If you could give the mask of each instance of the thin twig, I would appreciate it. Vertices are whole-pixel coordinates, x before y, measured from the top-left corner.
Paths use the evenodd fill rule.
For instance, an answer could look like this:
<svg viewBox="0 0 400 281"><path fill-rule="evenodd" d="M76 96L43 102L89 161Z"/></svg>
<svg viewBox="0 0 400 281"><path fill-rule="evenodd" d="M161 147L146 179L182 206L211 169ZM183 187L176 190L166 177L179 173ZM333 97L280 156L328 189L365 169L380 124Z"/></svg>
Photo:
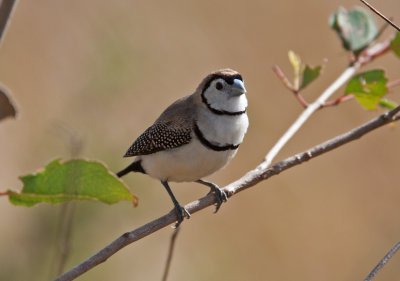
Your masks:
<svg viewBox="0 0 400 281"><path fill-rule="evenodd" d="M296 91L296 90L289 80L283 72L279 67L280 66L274 65L273 68L273 70L278 77L287 88L291 91Z"/></svg>
<svg viewBox="0 0 400 281"><path fill-rule="evenodd" d="M375 8L367 2L364 0L359 0L363 3L375 13L378 15L388 23L392 26L399 31L400 31L400 28L389 19L381 13Z"/></svg>
<svg viewBox="0 0 400 281"><path fill-rule="evenodd" d="M382 42L377 43L364 51L362 56L359 56L358 61L362 64L363 64L367 63L391 50L391 46L390 46L392 39L393 38L390 38Z"/></svg>
<svg viewBox="0 0 400 281"><path fill-rule="evenodd" d="M289 140L290 140L301 127L310 117L313 113L324 105L329 97L337 90L348 80L349 80L358 69L365 64L382 55L387 52L390 48L390 39L385 41L370 48L362 55L358 56L356 61L355 61L332 83L320 96L314 103L308 104L307 108L303 111L297 119L289 128L268 153L265 158L262 168L268 167L272 162L275 157Z"/></svg>
<svg viewBox="0 0 400 281"><path fill-rule="evenodd" d="M10 19L13 8L15 6L16 0L2 0L0 8L0 45L8 23Z"/></svg>
<svg viewBox="0 0 400 281"><path fill-rule="evenodd" d="M300 95L299 91L297 91L293 94L295 94L295 96L300 103L303 107L303 108L307 108L308 106L308 104L301 94Z"/></svg>
<svg viewBox="0 0 400 281"><path fill-rule="evenodd" d="M353 99L355 96L352 94L346 94L348 95L343 95L339 97L335 100L331 101L328 101L323 104L323 107L335 106L343 102Z"/></svg>
<svg viewBox="0 0 400 281"><path fill-rule="evenodd" d="M396 86L399 86L400 84L400 79L396 79L398 80L389 81L386 85L388 88L392 88Z"/></svg>
<svg viewBox="0 0 400 281"><path fill-rule="evenodd" d="M171 263L172 260L175 243L177 237L180 229L181 229L181 226L175 228L170 240L170 244L168 252L168 255L165 267L163 276L162 281L167 281L168 276Z"/></svg>
<svg viewBox="0 0 400 281"><path fill-rule="evenodd" d="M400 241L396 243L389 251L380 261L376 266L370 273L364 281L371 281L376 275L384 266L392 257L400 248Z"/></svg>
<svg viewBox="0 0 400 281"><path fill-rule="evenodd" d="M265 160L260 168L264 169L271 165L272 161L279 152L283 147L294 135L299 129L309 118L314 112L324 105L328 98L338 89L349 79L351 78L356 71L360 66L360 64L355 64L350 66L329 86L314 103L308 105L308 106L301 114L297 119L289 128L268 153L265 158Z"/></svg>
<svg viewBox="0 0 400 281"><path fill-rule="evenodd" d="M230 197L258 183L297 165L301 164L318 156L359 138L372 131L387 124L400 119L397 114L400 110L400 105L394 109L385 113L366 123L341 135L334 138L303 152L288 158L269 167L261 163L258 167L244 175L243 177L223 188L226 193ZM107 246L89 258L58 277L54 281L67 281L72 280L98 265L104 262L114 254L126 246L151 234L173 223L178 219L175 210L171 210L169 213L138 228L130 232L125 233ZM192 214L216 203L216 198L214 194L209 194L201 198L186 205L185 208Z"/></svg>
<svg viewBox="0 0 400 281"><path fill-rule="evenodd" d="M65 266L70 254L73 220L76 207L76 202L67 202L62 206L59 218L61 222L60 230L64 233L60 233L58 238L59 242L58 242L60 254L59 252L59 260L57 270L57 275L61 274L65 270Z"/></svg>
<svg viewBox="0 0 400 281"><path fill-rule="evenodd" d="M283 72L277 65L274 65L273 67L273 71L275 72L278 77L287 88L294 93L295 96L303 107L306 108L308 107L308 103L307 103L299 92L299 90L294 87Z"/></svg>
<svg viewBox="0 0 400 281"><path fill-rule="evenodd" d="M57 227L57 233L56 237L58 246L55 251L54 265L52 268L52 278L61 274L65 270L65 266L70 255L72 234L74 215L76 207L76 202L65 202L61 207L59 217L59 223ZM72 159L77 158L81 154L83 147L83 139L80 133L76 131L76 130L61 122L57 122L53 127L54 131L64 142L69 152L69 157Z"/></svg>
<svg viewBox="0 0 400 281"><path fill-rule="evenodd" d="M73 220L76 204L76 202L67 202L62 204L58 218L58 223L56 229L54 253L54 256L51 261L50 272L49 271L50 277L49 279L59 275L65 271L65 266L67 262L70 253L71 245L71 241Z"/></svg>

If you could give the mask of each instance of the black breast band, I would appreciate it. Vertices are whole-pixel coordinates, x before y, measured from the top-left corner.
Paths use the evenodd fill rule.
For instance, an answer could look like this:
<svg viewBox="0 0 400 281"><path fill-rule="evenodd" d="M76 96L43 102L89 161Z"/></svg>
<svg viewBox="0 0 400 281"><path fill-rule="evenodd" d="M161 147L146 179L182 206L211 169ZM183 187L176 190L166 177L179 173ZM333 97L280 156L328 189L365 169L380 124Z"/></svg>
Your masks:
<svg viewBox="0 0 400 281"><path fill-rule="evenodd" d="M196 135L202 144L208 148L215 151L221 151L232 150L236 150L239 146L239 144L235 145L231 144L223 146L221 146L215 145L211 143L206 139L201 131L198 126L196 122L194 124L194 131Z"/></svg>

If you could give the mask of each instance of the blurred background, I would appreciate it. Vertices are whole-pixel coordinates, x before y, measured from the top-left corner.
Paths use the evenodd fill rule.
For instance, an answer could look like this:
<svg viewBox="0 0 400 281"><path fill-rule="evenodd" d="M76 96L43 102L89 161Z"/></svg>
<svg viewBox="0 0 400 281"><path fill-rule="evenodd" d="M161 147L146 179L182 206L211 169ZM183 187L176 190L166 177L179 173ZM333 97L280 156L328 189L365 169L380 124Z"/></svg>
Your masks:
<svg viewBox="0 0 400 281"><path fill-rule="evenodd" d="M101 160L114 172L126 166L130 160L121 158L135 138L154 121L165 107L177 99L192 92L204 76L216 69L229 67L242 72L248 92L250 127L235 159L227 167L209 179L223 187L259 164L263 157L303 109L289 91L284 88L270 68L277 63L290 78L292 71L286 52L293 50L312 66L320 65L327 59L322 76L304 91L306 100L313 101L348 65L348 55L328 23L328 17L342 5L349 9L360 1L316 1L311 0L261 1L257 0L241 1L123 1L43 1L19 1L0 50L0 80L11 92L19 111L18 120L8 119L0 123L0 188L19 190L23 187L18 177L36 171L55 158L66 160L71 157L71 134L80 138L83 144L80 157ZM359 140L265 181L233 198L214 216L212 207L205 209L184 222L177 242L169 280L343 280L363 280L381 258L400 238L400 187L398 182L400 129L395 125L382 128ZM57 230L62 206L42 204L29 208L12 206L5 198L0 198L0 280L52 280L59 258L59 234ZM132 174L123 179L140 199L136 209L128 201L109 206L95 202L78 202L75 207L67 269L83 261L123 233L134 229L170 211L173 206L166 192L158 181L145 176ZM168 227L122 250L103 264L83 275L79 280L161 280L172 228ZM304 150L370 120L383 110L366 112L353 100L344 104L317 112L277 157L276 161ZM207 193L208 189L192 183L172 184L172 189L181 203L186 204ZM399 79L399 59L392 54L387 54L362 69L385 68L387 78ZM396 255L374 280L398 280L400 273L400 255ZM374 4L387 16L394 16L398 24L399 0L385 0ZM400 87L391 92L391 99L400 101ZM388 27L382 39L395 32Z"/></svg>

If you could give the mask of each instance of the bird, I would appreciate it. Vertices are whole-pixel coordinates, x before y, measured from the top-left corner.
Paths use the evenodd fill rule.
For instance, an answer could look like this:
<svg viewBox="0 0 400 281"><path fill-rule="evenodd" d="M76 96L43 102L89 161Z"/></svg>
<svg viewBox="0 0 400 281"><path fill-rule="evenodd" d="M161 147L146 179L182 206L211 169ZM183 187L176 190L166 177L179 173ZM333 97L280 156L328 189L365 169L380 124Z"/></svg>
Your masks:
<svg viewBox="0 0 400 281"><path fill-rule="evenodd" d="M204 78L192 94L179 99L173 103L163 111L156 121L137 138L125 153L124 157L135 157L132 163L115 175L121 177L131 172L139 172L159 180L168 193L173 203L177 216L176 229L186 217L190 219L190 214L178 201L169 186L169 182L196 182L210 187L210 193L214 192L217 199L215 213L219 210L222 203L228 200L227 194L215 184L204 179L227 165L237 152L239 146L242 142L249 126L247 111L248 102L246 96L246 90L241 74L234 70L227 68L212 72Z"/></svg>

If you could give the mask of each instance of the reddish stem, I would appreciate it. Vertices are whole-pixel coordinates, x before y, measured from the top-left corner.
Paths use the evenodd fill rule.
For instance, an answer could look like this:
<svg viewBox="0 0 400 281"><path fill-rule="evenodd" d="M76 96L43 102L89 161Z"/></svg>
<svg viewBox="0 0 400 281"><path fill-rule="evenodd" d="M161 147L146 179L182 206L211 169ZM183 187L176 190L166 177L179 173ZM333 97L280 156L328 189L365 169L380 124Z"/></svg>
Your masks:
<svg viewBox="0 0 400 281"><path fill-rule="evenodd" d="M307 108L308 106L308 104L299 92L300 91L296 91L294 92L295 96L300 103L304 108Z"/></svg>
<svg viewBox="0 0 400 281"><path fill-rule="evenodd" d="M308 108L308 104L300 94L299 91L299 89L295 89L283 72L277 65L273 65L273 70L285 86L291 91L292 91L297 99L304 108Z"/></svg>
<svg viewBox="0 0 400 281"><path fill-rule="evenodd" d="M331 101L327 101L321 108L323 107L334 106L346 101L350 100L354 98L354 95L352 94L347 94L349 95L345 95L341 96L335 100Z"/></svg>
<svg viewBox="0 0 400 281"><path fill-rule="evenodd" d="M349 95L345 95L341 96L335 100L331 101L328 101L320 108L325 107L334 106L346 101L350 100L354 98L354 95L352 94L347 94ZM391 81L386 84L387 88L391 88L400 85L400 79L396 79L398 80Z"/></svg>
<svg viewBox="0 0 400 281"><path fill-rule="evenodd" d="M391 81L386 84L387 87L390 88L397 86L399 86L400 84L400 79L396 79L398 80Z"/></svg>
<svg viewBox="0 0 400 281"><path fill-rule="evenodd" d="M287 88L293 92L295 92L296 91L288 79L283 72L279 67L280 66L274 65L273 68L273 70L282 82Z"/></svg>

